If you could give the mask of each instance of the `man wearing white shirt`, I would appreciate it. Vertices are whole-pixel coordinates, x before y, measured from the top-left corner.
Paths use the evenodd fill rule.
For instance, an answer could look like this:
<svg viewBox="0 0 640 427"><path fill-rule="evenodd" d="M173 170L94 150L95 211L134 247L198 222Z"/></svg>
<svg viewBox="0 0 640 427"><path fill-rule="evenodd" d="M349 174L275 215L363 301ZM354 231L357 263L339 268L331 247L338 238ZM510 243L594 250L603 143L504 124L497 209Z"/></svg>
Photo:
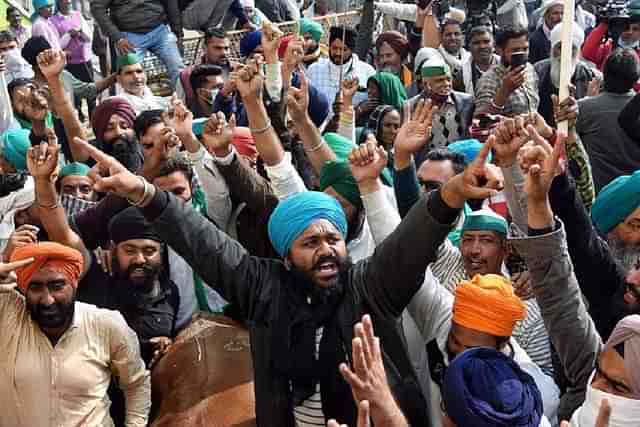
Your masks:
<svg viewBox="0 0 640 427"><path fill-rule="evenodd" d="M330 102L334 102L340 87L340 76L344 79L358 78L360 88L353 101L355 105L367 98L366 85L369 78L375 73L375 69L366 62L360 60L354 52L356 39L355 31L346 27L331 27L329 39L329 58L322 58L308 68L308 77L311 83L321 92L325 94Z"/></svg>
<svg viewBox="0 0 640 427"><path fill-rule="evenodd" d="M117 80L123 91L119 95L127 100L134 109L137 115L144 111L155 110L166 110L169 105L169 99L153 95L150 89L147 85L147 78L139 58L135 53L130 53L118 59L118 69Z"/></svg>

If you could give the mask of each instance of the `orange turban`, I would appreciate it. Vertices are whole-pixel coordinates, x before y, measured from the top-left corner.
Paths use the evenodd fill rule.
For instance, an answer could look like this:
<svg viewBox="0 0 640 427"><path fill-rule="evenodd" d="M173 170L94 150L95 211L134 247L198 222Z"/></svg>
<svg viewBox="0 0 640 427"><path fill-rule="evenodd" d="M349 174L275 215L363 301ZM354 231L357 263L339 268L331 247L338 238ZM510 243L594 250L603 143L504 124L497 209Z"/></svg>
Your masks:
<svg viewBox="0 0 640 427"><path fill-rule="evenodd" d="M30 258L34 258L34 262L26 266L16 270L18 288L24 293L33 275L38 271L46 266L62 273L66 276L71 285L76 289L83 267L83 259L81 254L78 250L53 242L44 242L20 247L13 251L11 258L11 262L17 261Z"/></svg>
<svg viewBox="0 0 640 427"><path fill-rule="evenodd" d="M476 274L471 281L463 281L456 287L453 311L453 321L457 324L472 329L500 337L510 337L516 322L524 319L526 315L526 307L514 293L511 282L502 276L493 274L482 275Z"/></svg>

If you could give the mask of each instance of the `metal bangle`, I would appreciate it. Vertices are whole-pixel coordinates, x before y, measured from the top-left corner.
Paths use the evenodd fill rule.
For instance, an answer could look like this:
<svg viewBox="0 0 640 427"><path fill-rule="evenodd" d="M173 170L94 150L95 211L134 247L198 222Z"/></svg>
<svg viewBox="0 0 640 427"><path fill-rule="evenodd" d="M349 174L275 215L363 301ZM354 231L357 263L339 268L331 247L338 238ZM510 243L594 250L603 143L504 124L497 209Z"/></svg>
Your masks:
<svg viewBox="0 0 640 427"><path fill-rule="evenodd" d="M134 201L127 197L127 201L132 205L138 207L140 207L145 201L149 196L150 190L150 184L141 176L137 176L137 177L143 184L143 194L139 200L138 201Z"/></svg>
<svg viewBox="0 0 640 427"><path fill-rule="evenodd" d="M38 200L37 206L42 209L52 210L57 208L60 207L58 201L55 202L51 205L45 205L41 204Z"/></svg>
<svg viewBox="0 0 640 427"><path fill-rule="evenodd" d="M321 149L325 142L325 141L321 139L319 143L312 147L308 149L304 147L304 151L307 153L312 153L317 151Z"/></svg>
<svg viewBox="0 0 640 427"><path fill-rule="evenodd" d="M261 134L265 132L271 128L272 126L271 122L268 118L267 122L263 128L256 129L250 128L251 133L254 134Z"/></svg>

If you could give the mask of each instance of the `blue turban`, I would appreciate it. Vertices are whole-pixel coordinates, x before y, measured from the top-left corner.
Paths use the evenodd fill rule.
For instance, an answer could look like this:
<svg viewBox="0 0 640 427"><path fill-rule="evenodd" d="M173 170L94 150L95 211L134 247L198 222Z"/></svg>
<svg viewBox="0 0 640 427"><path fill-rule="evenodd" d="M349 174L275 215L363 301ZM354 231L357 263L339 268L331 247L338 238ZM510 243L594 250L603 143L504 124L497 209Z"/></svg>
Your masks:
<svg viewBox="0 0 640 427"><path fill-rule="evenodd" d="M27 162L26 158L28 149L32 146L29 138L30 130L26 129L13 129L7 131L3 134L1 139L2 143L2 157L18 171L23 171L27 170Z"/></svg>
<svg viewBox="0 0 640 427"><path fill-rule="evenodd" d="M248 57L261 43L262 32L258 30L259 31L247 32L244 36L240 41L239 46L240 53L242 57Z"/></svg>
<svg viewBox="0 0 640 427"><path fill-rule="evenodd" d="M640 206L640 170L631 175L621 176L612 181L603 188L598 194L592 207L592 217L593 221L600 232L606 234L622 222L637 208Z"/></svg>
<svg viewBox="0 0 640 427"><path fill-rule="evenodd" d="M345 238L347 234L347 220L342 208L336 199L322 192L308 191L292 195L281 201L271 215L268 225L268 232L272 245L281 257L286 257L294 241L315 221L323 219L333 224Z"/></svg>
<svg viewBox="0 0 640 427"><path fill-rule="evenodd" d="M455 153L463 155L465 159L465 165L470 164L477 156L481 149L483 145L476 139L467 139L463 140L460 140L453 143L449 144L446 148ZM492 157L490 152L487 158L487 162L490 164Z"/></svg>
<svg viewBox="0 0 640 427"><path fill-rule="evenodd" d="M30 18L32 22L39 16L39 9L49 6L54 8L55 4L54 0L32 0L32 3L34 12L31 16Z"/></svg>
<svg viewBox="0 0 640 427"><path fill-rule="evenodd" d="M543 405L541 395L532 377L521 369L512 359L494 349L479 347L468 350L457 356L446 370L442 392L445 410L449 418L459 427L538 427L543 413Z"/></svg>

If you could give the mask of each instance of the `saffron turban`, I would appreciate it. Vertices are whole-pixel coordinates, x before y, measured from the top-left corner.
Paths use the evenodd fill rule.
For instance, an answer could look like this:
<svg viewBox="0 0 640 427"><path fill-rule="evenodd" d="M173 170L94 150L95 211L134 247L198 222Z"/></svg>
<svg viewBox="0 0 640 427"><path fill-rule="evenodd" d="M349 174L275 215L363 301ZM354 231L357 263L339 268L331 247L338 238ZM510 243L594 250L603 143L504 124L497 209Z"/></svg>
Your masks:
<svg viewBox="0 0 640 427"><path fill-rule="evenodd" d="M615 348L624 359L624 362L626 374L630 381L630 386L633 393L633 399L640 399L640 315L637 314L624 317L617 324L605 345L605 350Z"/></svg>
<svg viewBox="0 0 640 427"><path fill-rule="evenodd" d="M30 258L34 258L34 262L26 266L16 269L17 281L18 287L24 294L32 277L36 272L44 268L50 268L64 274L71 285L76 289L83 267L83 259L81 253L77 250L61 244L53 242L40 242L42 243L31 244L15 249L11 256L11 262L22 260Z"/></svg>
<svg viewBox="0 0 640 427"><path fill-rule="evenodd" d="M376 49L379 51L381 47L385 42L389 44L392 49L404 60L408 56L409 50L409 44L407 39L404 35L397 31L394 30L382 32L379 36L376 41Z"/></svg>
<svg viewBox="0 0 640 427"><path fill-rule="evenodd" d="M255 141L251 133L249 128L237 126L233 129L232 138L232 144L240 155L241 155L253 158L257 157L258 154L256 146Z"/></svg>
<svg viewBox="0 0 640 427"><path fill-rule="evenodd" d="M603 188L598 194L594 202L591 215L594 222L599 231L606 234L613 229L619 224L637 208L640 206L640 170L630 175L621 176L612 181Z"/></svg>
<svg viewBox="0 0 640 427"><path fill-rule="evenodd" d="M519 298L515 295L510 281L502 276L493 274L482 275L476 274L471 281L463 281L456 287L453 311L453 323L498 337L511 337L515 323L524 319L526 315L526 307Z"/></svg>
<svg viewBox="0 0 640 427"><path fill-rule="evenodd" d="M321 171L320 178L320 188L323 192L327 187L332 187L339 195L343 197L353 205L359 208L363 206L358 187L356 182L351 172L349 165L347 161L327 161L324 165Z"/></svg>
<svg viewBox="0 0 640 427"><path fill-rule="evenodd" d="M110 119L115 113L122 118L129 124L130 128L133 128L136 117L136 113L131 105L126 99L119 97L111 97L101 102L94 111L91 122L94 133L98 141L103 142L104 134Z"/></svg>
<svg viewBox="0 0 640 427"><path fill-rule="evenodd" d="M509 357L494 349L478 347L470 349L457 356L447 368L442 389L443 401L447 415L458 427L539 427L543 412L543 406L541 394L533 378L525 372Z"/></svg>
<svg viewBox="0 0 640 427"><path fill-rule="evenodd" d="M294 194L281 201L271 215L268 225L268 232L272 245L281 257L286 257L293 243L310 225L319 220L328 220L345 238L347 234L347 220L342 208L336 199L322 192L309 191Z"/></svg>
<svg viewBox="0 0 640 427"><path fill-rule="evenodd" d="M481 210L470 212L465 218L462 229L462 234L466 231L494 231L506 238L508 228L506 220L501 216L489 209L481 209Z"/></svg>

